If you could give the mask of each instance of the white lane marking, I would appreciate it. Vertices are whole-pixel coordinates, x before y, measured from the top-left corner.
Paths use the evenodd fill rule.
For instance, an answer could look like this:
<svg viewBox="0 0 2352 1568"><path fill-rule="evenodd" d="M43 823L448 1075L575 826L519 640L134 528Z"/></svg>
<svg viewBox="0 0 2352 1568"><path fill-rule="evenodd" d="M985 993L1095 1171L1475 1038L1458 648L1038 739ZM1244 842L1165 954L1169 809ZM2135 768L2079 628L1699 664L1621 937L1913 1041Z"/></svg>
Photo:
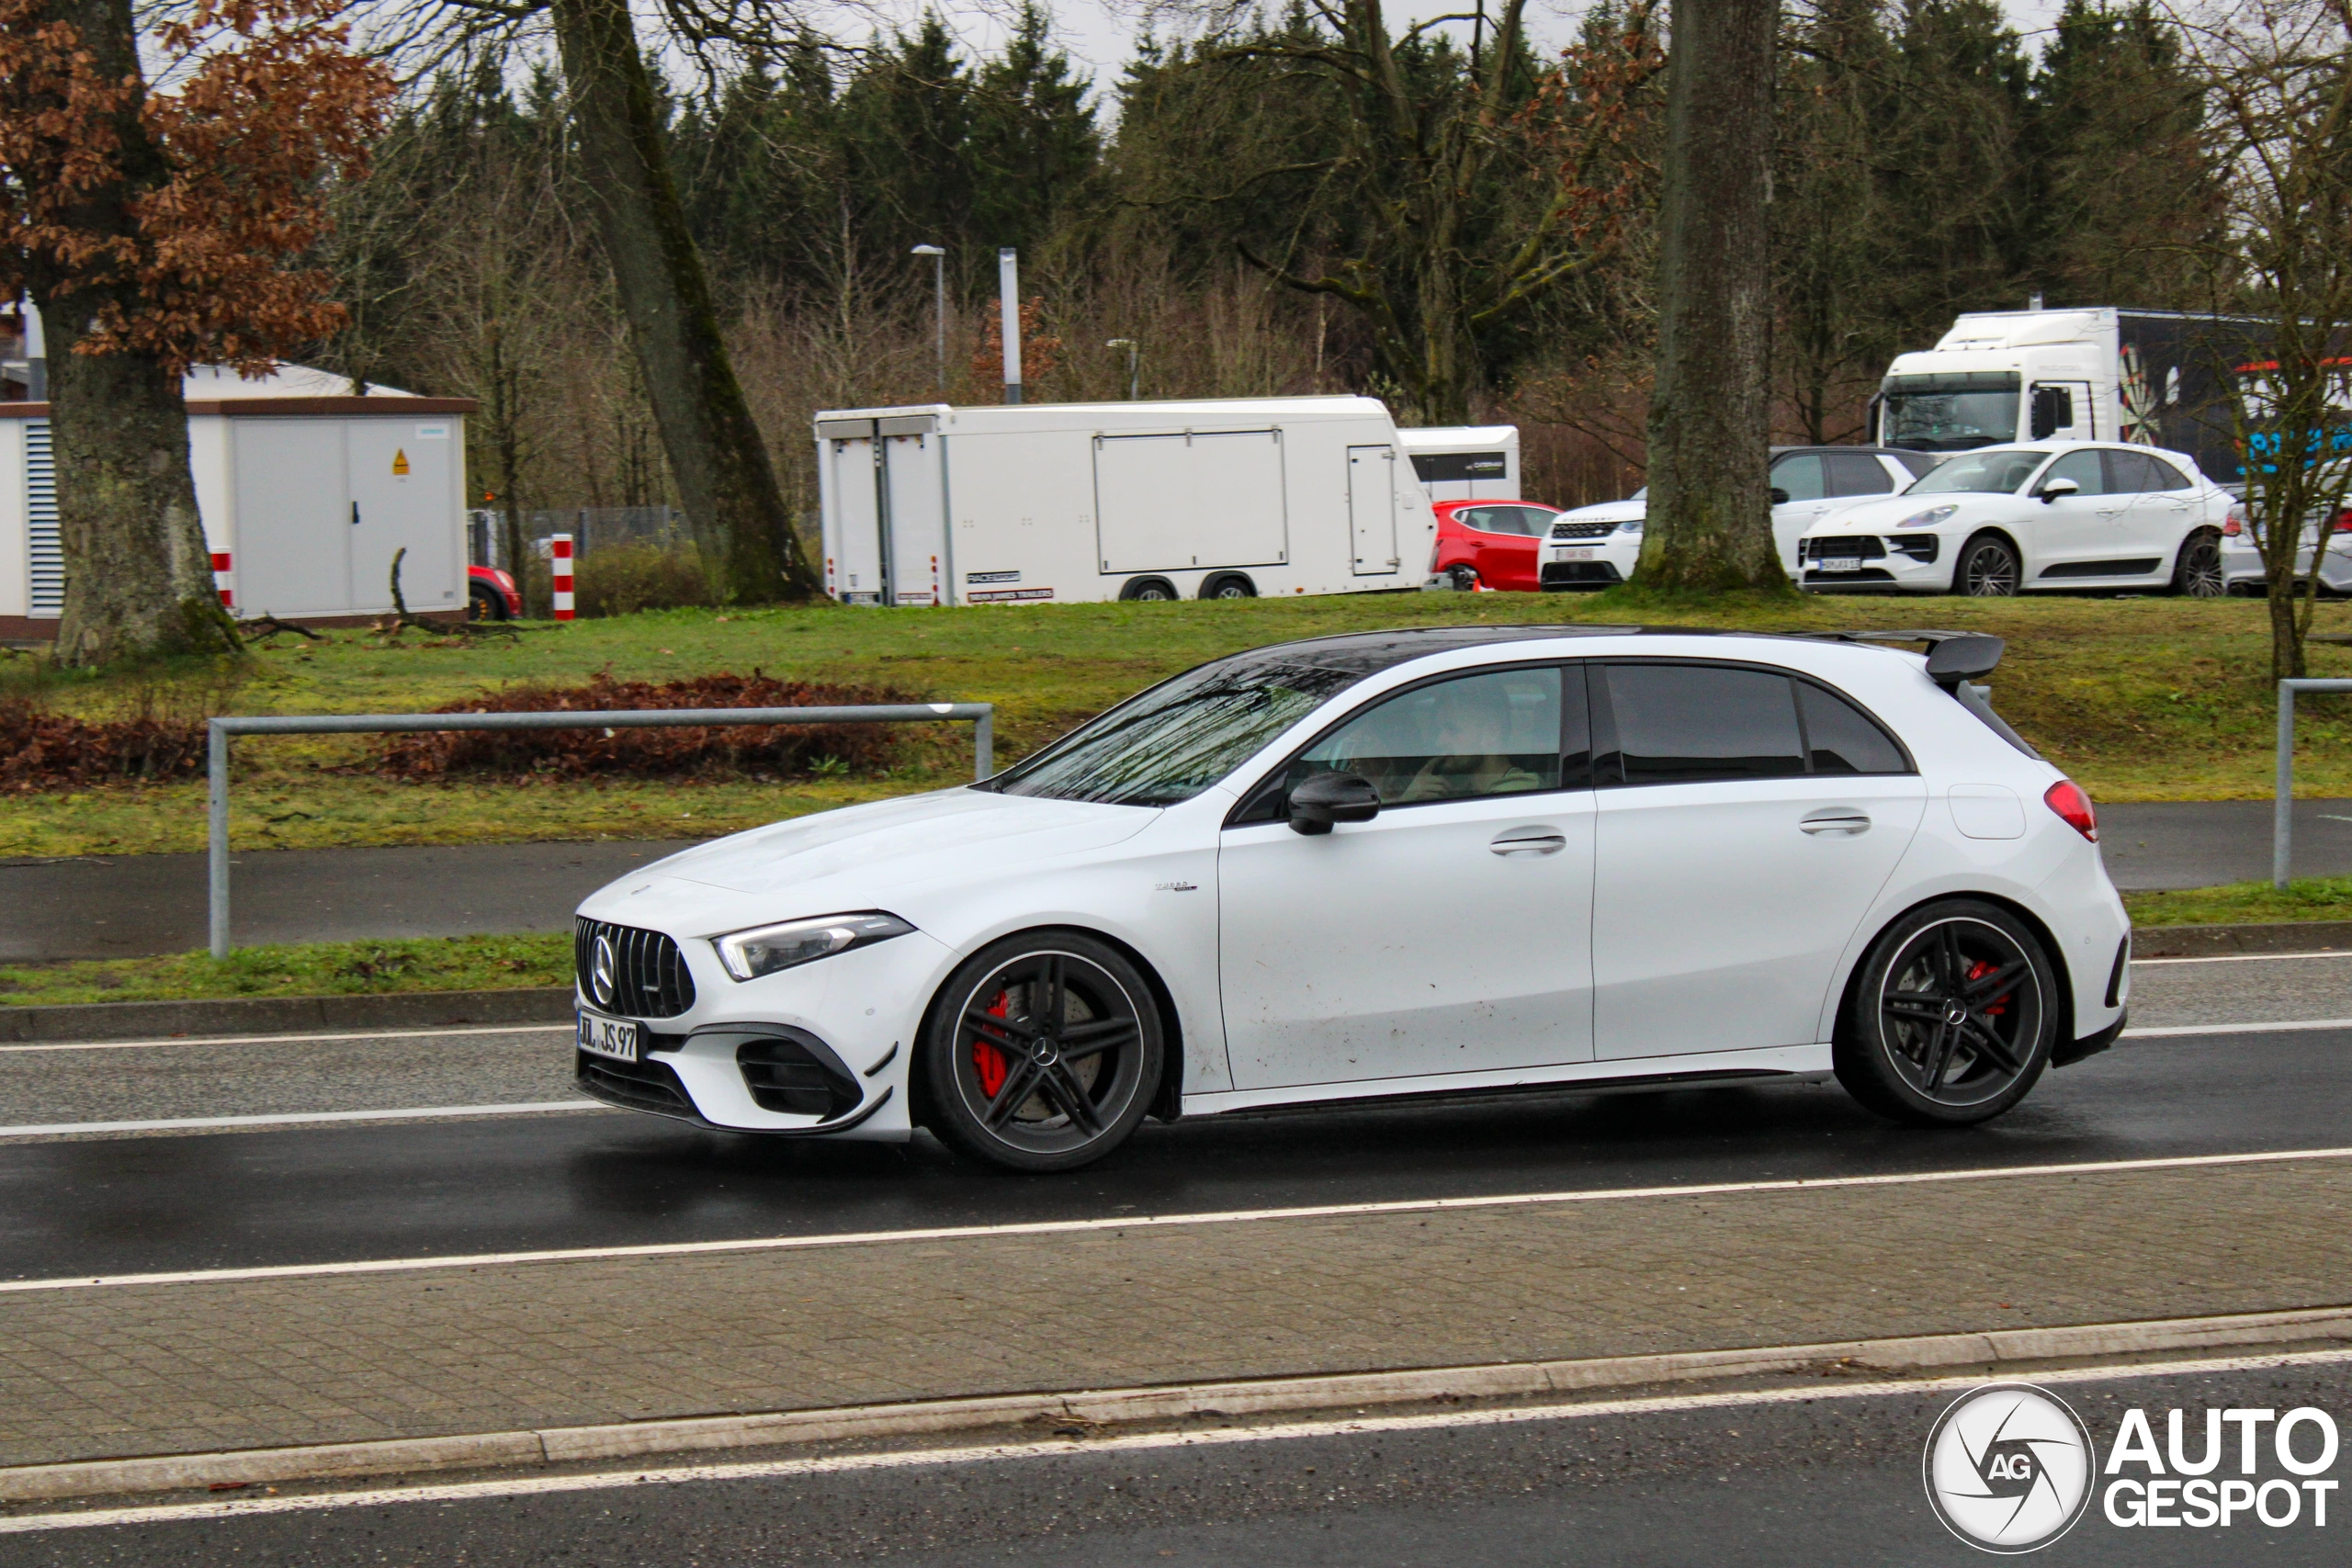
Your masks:
<svg viewBox="0 0 2352 1568"><path fill-rule="evenodd" d="M2273 1022L2235 1022L2224 1024L2199 1024L2127 1028L2120 1038L2127 1039L2343 1029L2352 1028L2352 1019L2284 1021Z"/></svg>
<svg viewBox="0 0 2352 1568"><path fill-rule="evenodd" d="M1720 1393L1304 1421L1212 1430L1150 1432L1060 1444L1038 1441L540 1476L0 1517L0 1534L187 1521L225 1521L245 1517L424 1503L452 1503L640 1487L878 1472L1285 1441L1773 1405L1836 1399L1937 1395L1973 1388L2001 1378L1999 1372L1926 1379L1797 1386ZM2034 1371L2031 1381L2043 1385L2204 1375L2352 1361L2352 1349L2328 1350Z"/></svg>
<svg viewBox="0 0 2352 1568"><path fill-rule="evenodd" d="M2231 963L2318 959L2337 959L2352 957L2352 949L2294 953L2228 954L2185 957L2147 958L2134 957L2132 962L2132 968L2173 964Z"/></svg>
<svg viewBox="0 0 2352 1568"><path fill-rule="evenodd" d="M468 1117L605 1110L600 1102L582 1099L559 1101L224 1116L218 1117L0 1126L0 1138L119 1132L174 1131L396 1120L433 1117Z"/></svg>
<svg viewBox="0 0 2352 1568"><path fill-rule="evenodd" d="M277 1034L220 1037L186 1037L133 1041L17 1043L0 1045L0 1053L20 1053L156 1048L173 1046L208 1046L246 1044L275 1044L531 1033L571 1033L573 1024L559 1024L458 1027L304 1034Z"/></svg>
<svg viewBox="0 0 2352 1568"><path fill-rule="evenodd" d="M1630 1200L1821 1190L2038 1177L2064 1177L2352 1157L2352 1146L1856 1176L1359 1202L1284 1208L748 1238L130 1274L0 1281L0 1294L119 1286L226 1282L580 1261L797 1250L865 1245L1090 1233L1273 1221L1574 1204Z"/></svg>

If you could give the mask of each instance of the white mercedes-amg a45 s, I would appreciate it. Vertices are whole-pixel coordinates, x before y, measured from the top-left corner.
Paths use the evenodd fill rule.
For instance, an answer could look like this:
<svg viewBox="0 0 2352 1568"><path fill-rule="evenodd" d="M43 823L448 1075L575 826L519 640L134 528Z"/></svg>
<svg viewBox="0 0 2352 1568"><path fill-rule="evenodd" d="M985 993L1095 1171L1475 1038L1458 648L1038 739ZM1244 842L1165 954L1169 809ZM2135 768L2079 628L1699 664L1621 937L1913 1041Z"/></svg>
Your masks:
<svg viewBox="0 0 2352 1568"><path fill-rule="evenodd" d="M1133 697L985 784L799 818L699 846L609 885L579 908L577 1081L602 1100L749 1134L903 1139L920 1125L965 1153L1020 1170L1072 1168L1114 1149L1144 1120L1390 1096L1835 1077L1871 1111L1920 1124L1975 1123L2015 1106L2045 1070L2105 1048L2123 1028L2130 923L2100 862L2089 799L2002 723L1975 685L2000 656L1998 638L1939 632L1880 634L1886 641L1580 626L1475 627L1354 634L1264 648L1206 663Z"/></svg>

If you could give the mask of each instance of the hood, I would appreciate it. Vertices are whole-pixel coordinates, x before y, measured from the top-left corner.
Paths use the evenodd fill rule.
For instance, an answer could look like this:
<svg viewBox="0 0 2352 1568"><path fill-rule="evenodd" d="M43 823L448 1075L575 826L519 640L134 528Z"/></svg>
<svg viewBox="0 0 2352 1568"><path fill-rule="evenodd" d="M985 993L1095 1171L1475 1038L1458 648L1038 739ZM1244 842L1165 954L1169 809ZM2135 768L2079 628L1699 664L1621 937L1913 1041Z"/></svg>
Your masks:
<svg viewBox="0 0 2352 1568"><path fill-rule="evenodd" d="M1645 519L1646 511L1645 501L1638 497L1600 503L1566 511L1558 514L1554 521L1606 522L1619 523Z"/></svg>
<svg viewBox="0 0 2352 1568"><path fill-rule="evenodd" d="M815 814L695 846L621 880L634 884L651 874L723 891L764 897L806 890L814 901L808 910L777 908L776 918L830 911L853 889L864 897L915 881L937 886L1016 866L1031 868L1057 856L1100 849L1128 839L1159 817L1157 809L1004 795L987 791L959 788Z"/></svg>
<svg viewBox="0 0 2352 1568"><path fill-rule="evenodd" d="M1974 517L2017 499L1996 493L1964 491L1918 496L1896 495L1869 498L1836 509L1808 524L1805 535L1891 531L1905 518L1934 507L1951 503L1960 508L1950 521Z"/></svg>

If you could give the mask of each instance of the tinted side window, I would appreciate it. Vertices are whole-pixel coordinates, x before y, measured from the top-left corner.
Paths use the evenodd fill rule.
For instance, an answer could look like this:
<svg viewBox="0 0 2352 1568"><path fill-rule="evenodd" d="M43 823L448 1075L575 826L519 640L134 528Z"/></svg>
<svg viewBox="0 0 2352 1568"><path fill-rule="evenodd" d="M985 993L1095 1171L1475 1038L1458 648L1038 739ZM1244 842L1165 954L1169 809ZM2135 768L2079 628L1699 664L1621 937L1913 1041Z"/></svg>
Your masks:
<svg viewBox="0 0 2352 1568"><path fill-rule="evenodd" d="M1455 514L1468 526L1478 531L1494 534L1517 535L1524 532L1519 521L1519 507L1489 506L1463 509Z"/></svg>
<svg viewBox="0 0 2352 1568"><path fill-rule="evenodd" d="M2153 473L2150 482L2152 490L2165 491L2192 490L2196 485L2175 467L2162 459L2152 457L2143 457L2143 460Z"/></svg>
<svg viewBox="0 0 2352 1568"><path fill-rule="evenodd" d="M1813 773L1842 775L1902 773L1909 772L1903 751L1877 723L1843 698L1804 681L1794 682Z"/></svg>
<svg viewBox="0 0 2352 1568"><path fill-rule="evenodd" d="M1290 766L1289 785L1315 773L1334 771L1354 773L1373 783L1385 807L1557 789L1561 787L1562 671L1555 666L1486 671L1419 687L1385 700L1312 746Z"/></svg>
<svg viewBox="0 0 2352 1568"><path fill-rule="evenodd" d="M1819 454L1799 454L1786 457L1770 466L1770 487L1784 491L1791 502L1804 502L1821 499L1829 493L1822 458Z"/></svg>
<svg viewBox="0 0 2352 1568"><path fill-rule="evenodd" d="M1891 454L1897 461L1916 478L1923 477L1939 464L1939 455L1905 450Z"/></svg>
<svg viewBox="0 0 2352 1568"><path fill-rule="evenodd" d="M1829 483L1828 494L1835 497L1885 493L1894 490L1894 480L1878 459L1868 454L1825 454Z"/></svg>
<svg viewBox="0 0 2352 1568"><path fill-rule="evenodd" d="M1791 679L1767 671L1713 667L1659 664L1608 666L1604 674L1623 784L1631 785L1801 775L1807 772Z"/></svg>
<svg viewBox="0 0 2352 1568"><path fill-rule="evenodd" d="M2078 486L2079 495L2091 496L2108 493L2103 468L2103 452L2095 449L2071 452L2057 459L2041 477L2038 488L2046 487L2051 480L2060 479L2073 479Z"/></svg>
<svg viewBox="0 0 2352 1568"><path fill-rule="evenodd" d="M1557 513L1542 507L1523 506L1519 509L1521 521L1521 532L1540 537L1547 533L1552 521Z"/></svg>

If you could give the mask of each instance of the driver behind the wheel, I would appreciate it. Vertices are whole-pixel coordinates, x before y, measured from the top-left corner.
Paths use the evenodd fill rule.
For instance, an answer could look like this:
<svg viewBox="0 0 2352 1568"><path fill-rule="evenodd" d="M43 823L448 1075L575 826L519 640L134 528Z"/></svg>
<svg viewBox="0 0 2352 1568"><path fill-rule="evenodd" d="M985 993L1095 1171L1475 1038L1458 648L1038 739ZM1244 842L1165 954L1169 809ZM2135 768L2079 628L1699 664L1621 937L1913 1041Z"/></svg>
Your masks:
<svg viewBox="0 0 2352 1568"><path fill-rule="evenodd" d="M1395 799L1399 803L1465 798L1529 791L1542 787L1541 780L1501 749L1509 744L1511 723L1509 694L1498 681L1470 680L1450 683L1436 690L1433 754L1420 765Z"/></svg>

